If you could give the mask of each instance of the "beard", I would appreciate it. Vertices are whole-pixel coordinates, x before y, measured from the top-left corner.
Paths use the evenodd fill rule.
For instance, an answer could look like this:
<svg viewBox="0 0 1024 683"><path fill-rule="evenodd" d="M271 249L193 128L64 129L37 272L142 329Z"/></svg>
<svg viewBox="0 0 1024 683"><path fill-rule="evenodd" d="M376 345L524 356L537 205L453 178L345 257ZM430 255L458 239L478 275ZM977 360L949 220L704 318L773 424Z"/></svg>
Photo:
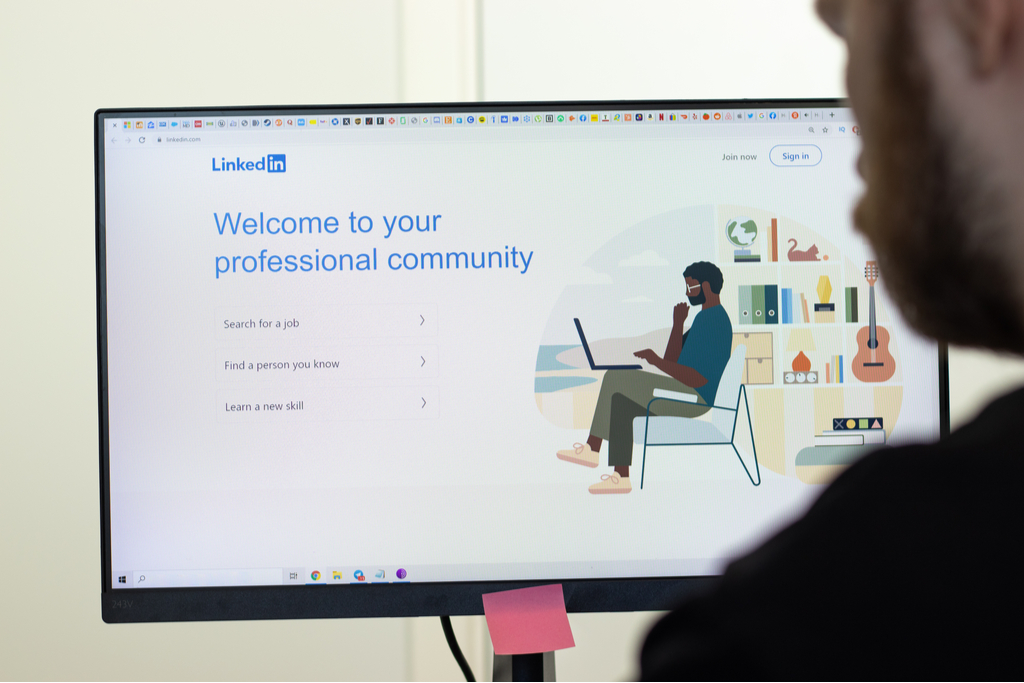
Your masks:
<svg viewBox="0 0 1024 683"><path fill-rule="evenodd" d="M1013 226L997 184L960 135L955 122L936 101L925 64L913 32L908 3L886 1L890 14L886 36L881 37L884 47L878 110L865 112L861 172L868 188L854 211L854 223L876 252L882 280L908 323L920 333L944 342L1021 353L1024 349L1024 329L1021 304L1011 262Z"/></svg>
<svg viewBox="0 0 1024 683"><path fill-rule="evenodd" d="M688 296L689 304L694 307L698 306L702 306L706 301L706 296L703 291L699 295L695 296Z"/></svg>

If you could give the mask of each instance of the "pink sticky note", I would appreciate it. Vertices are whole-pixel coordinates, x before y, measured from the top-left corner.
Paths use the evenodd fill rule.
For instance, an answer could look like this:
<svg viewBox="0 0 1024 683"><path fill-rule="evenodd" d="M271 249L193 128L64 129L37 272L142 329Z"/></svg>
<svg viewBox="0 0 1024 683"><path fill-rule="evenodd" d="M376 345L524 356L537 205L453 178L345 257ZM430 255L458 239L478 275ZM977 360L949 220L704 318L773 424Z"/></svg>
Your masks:
<svg viewBox="0 0 1024 683"><path fill-rule="evenodd" d="M575 646L566 610L562 584L547 585L486 594L482 596L485 615L495 654L504 655L539 653L569 648Z"/></svg>

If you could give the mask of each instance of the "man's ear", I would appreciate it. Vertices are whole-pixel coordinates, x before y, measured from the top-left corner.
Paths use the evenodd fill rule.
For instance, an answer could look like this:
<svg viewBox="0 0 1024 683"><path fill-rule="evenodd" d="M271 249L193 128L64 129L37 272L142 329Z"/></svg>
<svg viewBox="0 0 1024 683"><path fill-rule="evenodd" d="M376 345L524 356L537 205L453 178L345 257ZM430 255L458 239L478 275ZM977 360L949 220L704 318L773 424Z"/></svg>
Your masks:
<svg viewBox="0 0 1024 683"><path fill-rule="evenodd" d="M706 301L713 294L710 283L706 281L701 283L702 291L704 295Z"/></svg>
<svg viewBox="0 0 1024 683"><path fill-rule="evenodd" d="M974 69L979 76L986 77L992 74L1007 59L1016 25L1021 19L1021 7L1018 0L947 0L952 20L963 37L965 44L971 55ZM929 3L933 0L922 0Z"/></svg>

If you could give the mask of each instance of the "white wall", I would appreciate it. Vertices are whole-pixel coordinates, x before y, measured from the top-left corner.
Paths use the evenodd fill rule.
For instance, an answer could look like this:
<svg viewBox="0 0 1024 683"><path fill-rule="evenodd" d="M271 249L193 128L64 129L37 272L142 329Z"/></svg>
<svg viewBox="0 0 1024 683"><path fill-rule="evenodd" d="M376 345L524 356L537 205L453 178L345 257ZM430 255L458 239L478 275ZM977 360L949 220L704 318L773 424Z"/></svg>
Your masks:
<svg viewBox="0 0 1024 683"><path fill-rule="evenodd" d="M0 332L0 678L205 679L458 679L436 619L104 625L100 613L93 231L92 111L100 107L435 101L535 99L841 96L843 51L810 14L810 0L642 3L517 0L394 0L285 3L256 0L244 3L23 2L0 0ZM557 655L560 679L614 679L634 675L637 649L655 614L572 615L578 648ZM1024 380L1024 364L983 354L958 354L951 361L953 424L960 423L993 395ZM489 646L482 618L459 618L455 628L479 677L486 678Z"/></svg>
<svg viewBox="0 0 1024 683"><path fill-rule="evenodd" d="M389 102L408 98L473 99L475 83L473 40L462 35L472 28L472 2L436 2L431 12L392 0L329 2L307 0L297 5L259 0L244 2L2 2L0 8L0 282L3 314L0 363L0 678L117 679L366 679L453 678L460 674L446 650L438 619L107 625L100 619L99 532L98 512L92 111L101 107ZM456 619L459 635L483 654L481 622Z"/></svg>
<svg viewBox="0 0 1024 683"><path fill-rule="evenodd" d="M639 3L599 0L585 2L533 0L488 0L483 7L484 98L491 100L552 99L615 99L835 97L845 94L841 69L845 57L841 44L814 18L811 0L732 0L728 1L672 0Z"/></svg>

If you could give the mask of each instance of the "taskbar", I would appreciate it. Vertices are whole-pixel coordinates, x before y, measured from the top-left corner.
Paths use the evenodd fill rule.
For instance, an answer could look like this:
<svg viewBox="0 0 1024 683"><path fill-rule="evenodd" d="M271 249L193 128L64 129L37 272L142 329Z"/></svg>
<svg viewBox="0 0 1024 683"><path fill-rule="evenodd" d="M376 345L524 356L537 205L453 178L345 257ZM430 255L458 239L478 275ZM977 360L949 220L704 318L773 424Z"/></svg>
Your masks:
<svg viewBox="0 0 1024 683"><path fill-rule="evenodd" d="M249 569L162 569L115 571L112 575L112 589L235 587L298 585L312 586L484 581L518 581L680 577L718 575L723 570L725 561L720 558L690 558L669 560L627 561L507 563L450 565L391 565L284 567Z"/></svg>

